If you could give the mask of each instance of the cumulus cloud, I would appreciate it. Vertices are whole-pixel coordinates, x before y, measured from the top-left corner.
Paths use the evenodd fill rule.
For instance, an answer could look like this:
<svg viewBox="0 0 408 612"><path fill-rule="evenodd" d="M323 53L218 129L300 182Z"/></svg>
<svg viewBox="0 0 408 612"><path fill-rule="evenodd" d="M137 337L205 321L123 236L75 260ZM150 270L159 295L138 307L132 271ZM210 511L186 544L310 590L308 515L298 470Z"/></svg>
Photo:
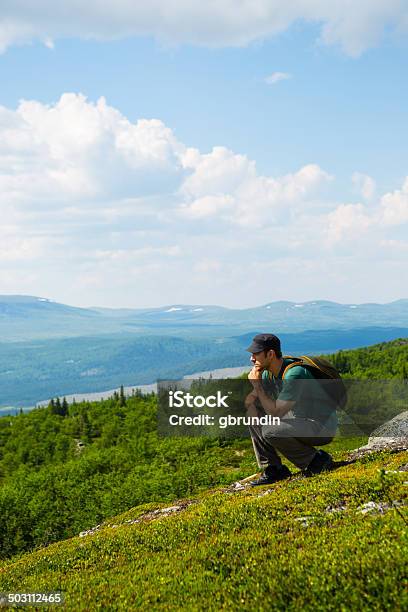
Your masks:
<svg viewBox="0 0 408 612"><path fill-rule="evenodd" d="M182 205L180 211L185 216L194 219L199 219L213 217L217 216L219 219L222 213L228 212L231 215L233 215L235 200L233 196L229 195L208 195L210 196L205 196L195 199L190 205Z"/></svg>
<svg viewBox="0 0 408 612"><path fill-rule="evenodd" d="M228 192L235 191L242 184L243 180L247 180L256 176L255 162L251 161L244 155L235 154L231 151L224 147L217 146L208 154L196 155L193 160L191 155L185 158L193 172L185 181L182 188L184 194L188 197L199 197L205 195L216 195L222 192Z"/></svg>
<svg viewBox="0 0 408 612"><path fill-rule="evenodd" d="M380 218L385 224L390 226L408 223L408 176L403 183L402 189L386 194L381 198L381 213Z"/></svg>
<svg viewBox="0 0 408 612"><path fill-rule="evenodd" d="M367 48L377 43L385 30L406 31L408 10L405 2L398 0L315 0L241 0L238 11L236 3L230 0L204 1L196 0L151 0L147 3L130 0L91 0L85 5L78 0L61 0L57 3L50 0L43 0L34 4L29 0L3 0L0 25L0 49L4 49L13 44L23 44L33 40L41 40L49 47L50 42L62 37L81 37L85 39L108 40L141 35L151 35L163 41L173 43L186 43L213 46L245 45L253 41L275 35L287 29L297 21L317 23L321 26L321 42L339 45L350 55L358 55Z"/></svg>
<svg viewBox="0 0 408 612"><path fill-rule="evenodd" d="M216 217L229 220L233 223L245 226L259 227L268 226L277 222L284 217L290 218L293 209L300 207L306 198L310 197L319 186L330 179L330 175L315 164L306 165L295 173L276 178L257 174L255 162L242 155L238 155L223 147L215 147L211 153L197 157L192 167L193 172L184 182L181 190L186 200L181 207L182 214L191 217Z"/></svg>
<svg viewBox="0 0 408 612"><path fill-rule="evenodd" d="M357 190L362 197L367 201L371 200L375 194L376 184L373 178L365 174L355 172L352 176L352 181Z"/></svg>
<svg viewBox="0 0 408 612"><path fill-rule="evenodd" d="M66 93L53 106L34 101L22 101L15 112L0 107L0 202L13 220L21 214L63 216L83 222L88 210L97 209L97 218L112 222L132 214L167 213L170 205L183 216L193 218L213 218L221 216L238 224L261 225L272 223L283 213L299 205L331 177L316 164L309 164L293 173L278 178L258 175L255 162L222 146L216 146L208 154L187 146L176 139L173 132L158 119L140 119L134 124L102 98L93 104L80 94Z"/></svg>
<svg viewBox="0 0 408 612"><path fill-rule="evenodd" d="M0 107L0 196L3 201L26 201L29 192L29 200L37 199L43 208L48 204L54 208L59 203L103 199L122 193L130 196L134 193L138 196L173 190L183 174L181 157L186 148L178 143L170 129L157 119L143 119L132 125L119 111L107 105L103 97L95 104L88 102L84 96L68 93L63 95L56 104L48 106L35 101L22 101L15 112Z"/></svg>
<svg viewBox="0 0 408 612"><path fill-rule="evenodd" d="M406 177L401 188L384 194L376 201L370 202L370 206L359 203L341 204L327 215L327 226L325 232L326 244L330 246L340 244L346 246L354 242L355 247L362 245L366 248L376 247L378 245L382 247L390 246L394 252L406 242L388 236L387 232L393 229L401 228L408 223L408 177ZM374 191L374 181L370 178L356 173L360 187L362 182L362 192L366 188L369 192L370 199L372 199ZM370 179L367 187L366 180Z"/></svg>
<svg viewBox="0 0 408 612"><path fill-rule="evenodd" d="M354 241L361 238L373 222L365 208L360 202L356 204L343 204L338 207L328 215L327 239L329 244L334 244L339 242L346 243L350 241Z"/></svg>
<svg viewBox="0 0 408 612"><path fill-rule="evenodd" d="M325 187L333 177L318 165L310 162L279 177L259 174L255 161L219 145L206 153L178 141L171 129L158 119L140 119L134 124L102 98L93 104L80 94L64 94L56 103L48 105L33 101L22 101L15 111L0 107L0 261L3 292L41 294L68 302L75 302L122 306L126 295L130 306L193 301L229 303L239 302L243 293L265 286L265 274L276 272L285 287L299 287L299 269L309 289L317 284L316 243L317 239L328 274L337 267L339 257L354 256L357 262L380 249L395 266L407 249L400 232L408 221L408 177L400 188L377 197L367 175L355 175L353 180L370 199L369 203L344 203L327 200ZM270 294L253 298L251 303L270 301ZM217 288L217 299L212 299L211 287ZM284 283L285 272L293 279Z"/></svg>
<svg viewBox="0 0 408 612"><path fill-rule="evenodd" d="M280 72L273 72L272 74L266 77L265 77L264 81L269 85L274 85L281 81L286 80L292 79L292 75L290 73Z"/></svg>

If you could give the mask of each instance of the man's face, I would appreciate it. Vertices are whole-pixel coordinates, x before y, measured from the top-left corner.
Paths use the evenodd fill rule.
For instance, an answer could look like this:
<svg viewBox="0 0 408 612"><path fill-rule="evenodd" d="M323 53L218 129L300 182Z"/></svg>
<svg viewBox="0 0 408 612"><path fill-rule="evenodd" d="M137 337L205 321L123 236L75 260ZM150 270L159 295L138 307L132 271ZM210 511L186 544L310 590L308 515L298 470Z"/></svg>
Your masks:
<svg viewBox="0 0 408 612"><path fill-rule="evenodd" d="M261 368L266 369L269 363L268 353L265 351L261 351L256 353L252 353L251 356L250 361L254 364L252 365L257 366Z"/></svg>

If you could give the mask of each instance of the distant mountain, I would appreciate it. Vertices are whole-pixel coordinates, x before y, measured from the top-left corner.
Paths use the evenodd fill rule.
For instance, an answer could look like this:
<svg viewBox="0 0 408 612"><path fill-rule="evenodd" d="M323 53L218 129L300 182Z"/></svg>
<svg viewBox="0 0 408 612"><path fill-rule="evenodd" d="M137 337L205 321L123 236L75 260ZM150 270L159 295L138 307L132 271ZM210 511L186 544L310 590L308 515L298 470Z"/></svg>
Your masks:
<svg viewBox="0 0 408 612"><path fill-rule="evenodd" d="M151 383L160 378L178 378L201 371L245 365L249 356L244 352L253 336L261 331L272 331L280 335L285 353L320 353L359 347L408 336L408 300L401 300L388 304L341 304L325 301L298 303L280 301L249 309L229 309L218 306L177 304L150 309L75 308L38 296L0 296L0 406L28 406L57 395L102 391L123 385L132 386Z"/></svg>
<svg viewBox="0 0 408 612"><path fill-rule="evenodd" d="M95 310L68 306L41 297L13 295L2 295L0 299L0 341L23 341L38 338L68 337L86 334L103 333L103 317ZM119 326L111 331L121 331Z"/></svg>
<svg viewBox="0 0 408 612"><path fill-rule="evenodd" d="M41 297L13 295L2 295L0 299L0 337L3 342L23 341L42 338L55 338L123 333L176 335L183 337L207 337L232 336L254 331L274 331L278 333L291 333L309 330L341 330L372 327L395 328L408 328L408 299L403 299L387 304L343 304L327 301L312 301L300 303L285 301L271 302L259 307L243 309L231 309L213 305L193 305L177 304L149 309L131 309L79 308L65 305Z"/></svg>

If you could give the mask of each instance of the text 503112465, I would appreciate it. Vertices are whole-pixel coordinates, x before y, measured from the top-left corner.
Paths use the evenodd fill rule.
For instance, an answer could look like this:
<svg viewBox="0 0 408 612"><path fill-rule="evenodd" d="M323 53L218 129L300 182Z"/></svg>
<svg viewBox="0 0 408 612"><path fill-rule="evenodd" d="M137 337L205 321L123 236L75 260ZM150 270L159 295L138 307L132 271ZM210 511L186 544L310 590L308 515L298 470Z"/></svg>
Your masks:
<svg viewBox="0 0 408 612"><path fill-rule="evenodd" d="M64 603L64 597L62 592L16 592L12 593L0 593L0 607L15 606L30 606L34 605L39 606L44 605L60 605Z"/></svg>

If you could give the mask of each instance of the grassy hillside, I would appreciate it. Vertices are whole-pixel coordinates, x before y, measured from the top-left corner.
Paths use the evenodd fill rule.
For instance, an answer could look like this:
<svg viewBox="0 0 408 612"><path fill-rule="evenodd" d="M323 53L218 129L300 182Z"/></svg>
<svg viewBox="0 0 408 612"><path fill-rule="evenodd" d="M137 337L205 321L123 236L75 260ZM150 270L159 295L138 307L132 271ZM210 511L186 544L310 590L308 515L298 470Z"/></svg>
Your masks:
<svg viewBox="0 0 408 612"><path fill-rule="evenodd" d="M197 496L187 502L173 504L173 511L155 512L164 504L152 504L140 506L112 519L95 534L71 539L3 563L0 573L0 591L40 591L63 590L68 610L134 610L138 609L203 610L404 610L408 604L406 585L406 507L394 503L406 501L406 471L397 471L408 463L407 452L393 455L380 453L311 479L294 479L265 488L235 492L220 489ZM339 448L335 452L336 459L344 458L347 454ZM373 501L374 509L364 513L364 505ZM390 472L382 474L379 470L384 468Z"/></svg>
<svg viewBox="0 0 408 612"><path fill-rule="evenodd" d="M236 490L230 484L257 471L250 439L160 438L157 433L155 395L126 398L118 395L102 402L55 405L0 420L0 591L65 591L69 610L128 610L148 606L154 609L210 609L403 610L408 604L403 588L404 544L402 538L407 522L406 505L408 452L394 454L382 452L348 463L349 450L364 444L367 438L336 439L326 447L338 463L335 471L305 480L292 465L293 478L268 488ZM387 378L401 377L407 362L407 339L334 355L332 359L348 376ZM102 524L94 533L79 538L77 534Z"/></svg>
<svg viewBox="0 0 408 612"><path fill-rule="evenodd" d="M127 399L122 406L120 398L86 404L71 405L66 415L53 414L49 407L12 417L0 417L0 558L71 536L117 513L144 502L153 501L170 501L179 496L191 494L210 486L228 482L234 477L244 477L253 467L252 453L242 454L240 450L249 448L249 440L226 441L207 438L160 438L157 433L156 414L156 400L155 396L139 397L135 396Z"/></svg>

